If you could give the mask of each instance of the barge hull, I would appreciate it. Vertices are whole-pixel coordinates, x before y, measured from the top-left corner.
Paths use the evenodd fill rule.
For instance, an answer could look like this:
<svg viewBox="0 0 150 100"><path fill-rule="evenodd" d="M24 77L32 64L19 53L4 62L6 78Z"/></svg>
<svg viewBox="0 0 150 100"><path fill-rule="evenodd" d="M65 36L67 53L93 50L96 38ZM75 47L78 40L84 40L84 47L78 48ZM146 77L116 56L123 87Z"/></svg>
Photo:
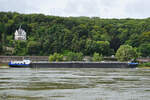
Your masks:
<svg viewBox="0 0 150 100"><path fill-rule="evenodd" d="M136 65L131 65L127 63L88 63L78 62L72 63L74 62L66 63L68 62L60 63L62 62L57 63L53 62L55 63L31 63L30 66L32 68L134 68L138 66Z"/></svg>

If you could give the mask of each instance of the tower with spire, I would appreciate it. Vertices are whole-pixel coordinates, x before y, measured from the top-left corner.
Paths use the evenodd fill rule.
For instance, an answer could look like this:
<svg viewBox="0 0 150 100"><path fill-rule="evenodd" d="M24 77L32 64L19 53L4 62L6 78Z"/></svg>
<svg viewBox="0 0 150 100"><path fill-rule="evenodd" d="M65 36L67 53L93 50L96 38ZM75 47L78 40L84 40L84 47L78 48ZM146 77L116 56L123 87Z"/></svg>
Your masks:
<svg viewBox="0 0 150 100"><path fill-rule="evenodd" d="M21 28L21 24L18 30L16 30L15 35L15 40L26 40L26 32Z"/></svg>

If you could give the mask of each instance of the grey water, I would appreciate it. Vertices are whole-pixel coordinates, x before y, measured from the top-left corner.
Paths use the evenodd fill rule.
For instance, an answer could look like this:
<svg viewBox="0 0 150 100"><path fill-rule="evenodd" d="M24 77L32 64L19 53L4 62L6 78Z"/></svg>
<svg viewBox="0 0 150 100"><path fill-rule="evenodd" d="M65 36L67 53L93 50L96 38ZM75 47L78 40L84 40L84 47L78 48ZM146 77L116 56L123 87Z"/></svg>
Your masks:
<svg viewBox="0 0 150 100"><path fill-rule="evenodd" d="M11 68L13 69L0 69L0 100L150 100L150 69L85 69L80 69L76 68L72 69L66 68L65 69L61 68L53 69L55 68L35 69L26 68L24 69L17 69Z"/></svg>

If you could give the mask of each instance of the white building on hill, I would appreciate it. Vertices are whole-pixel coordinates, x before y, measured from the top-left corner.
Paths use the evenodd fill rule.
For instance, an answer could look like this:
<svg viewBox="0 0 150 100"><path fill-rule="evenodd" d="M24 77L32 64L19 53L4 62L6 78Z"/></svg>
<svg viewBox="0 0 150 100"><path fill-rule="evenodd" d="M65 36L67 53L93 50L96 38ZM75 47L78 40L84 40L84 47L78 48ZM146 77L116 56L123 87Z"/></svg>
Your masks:
<svg viewBox="0 0 150 100"><path fill-rule="evenodd" d="M26 33L21 27L21 25L17 31L16 29L15 36L15 40L26 40Z"/></svg>

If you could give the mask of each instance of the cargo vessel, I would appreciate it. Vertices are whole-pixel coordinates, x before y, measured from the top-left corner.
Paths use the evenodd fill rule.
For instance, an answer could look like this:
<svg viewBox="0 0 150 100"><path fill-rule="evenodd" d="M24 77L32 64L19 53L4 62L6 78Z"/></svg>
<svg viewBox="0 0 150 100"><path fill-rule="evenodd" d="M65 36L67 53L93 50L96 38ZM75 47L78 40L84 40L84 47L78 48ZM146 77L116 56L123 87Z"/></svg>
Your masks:
<svg viewBox="0 0 150 100"><path fill-rule="evenodd" d="M25 60L21 61L12 61L7 64L11 67L30 67L31 61L29 60Z"/></svg>

